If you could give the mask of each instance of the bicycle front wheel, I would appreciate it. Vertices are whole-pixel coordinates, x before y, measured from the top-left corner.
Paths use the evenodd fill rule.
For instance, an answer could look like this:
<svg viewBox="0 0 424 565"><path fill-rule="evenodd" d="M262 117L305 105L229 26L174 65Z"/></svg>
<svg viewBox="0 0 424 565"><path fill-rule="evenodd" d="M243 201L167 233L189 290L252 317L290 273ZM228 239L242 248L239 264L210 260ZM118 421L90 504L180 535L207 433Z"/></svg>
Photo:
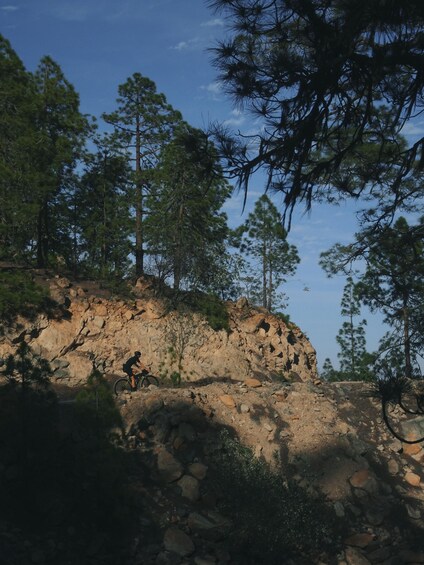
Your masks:
<svg viewBox="0 0 424 565"><path fill-rule="evenodd" d="M138 384L138 388L146 388L150 385L155 385L153 386L159 387L159 382L158 378L152 375L145 375L139 380Z"/></svg>
<svg viewBox="0 0 424 565"><path fill-rule="evenodd" d="M115 382L114 389L115 395L119 395L123 393L124 392L131 392L131 386L127 378L120 378Z"/></svg>

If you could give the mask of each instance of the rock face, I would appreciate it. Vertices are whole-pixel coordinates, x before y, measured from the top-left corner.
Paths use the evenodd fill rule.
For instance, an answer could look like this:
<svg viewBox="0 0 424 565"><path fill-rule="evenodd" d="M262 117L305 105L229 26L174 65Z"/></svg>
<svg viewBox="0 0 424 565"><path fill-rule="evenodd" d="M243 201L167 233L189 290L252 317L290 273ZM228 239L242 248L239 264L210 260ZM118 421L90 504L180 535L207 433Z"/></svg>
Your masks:
<svg viewBox="0 0 424 565"><path fill-rule="evenodd" d="M168 507L174 496L187 507L164 534L165 553L186 556L192 550L189 541L179 531L185 531L196 544L194 563L224 563L241 565L236 556L221 557L227 535L232 526L227 516L219 515L215 506L216 496L210 496L209 463L211 455L220 449L219 429L230 429L259 457L275 464L275 453L282 473L314 497L324 496L329 507L333 509L342 527L340 543L333 547L333 555L300 556L280 563L321 565L328 563L347 565L424 563L422 537L424 530L424 491L420 482L424 457L423 445L419 444L413 456L406 451L407 445L394 440L382 422L380 401L369 395L367 385L363 383L303 383L281 384L264 381L259 387L248 386L246 382L232 383L215 382L210 384L179 389L160 389L137 392L120 400L126 436L135 450L158 453L156 461L152 463L152 474L158 470L162 478L161 501L163 507ZM168 465L173 475L164 479L161 473ZM151 423L140 436L140 421ZM165 465L163 455L164 443L168 451ZM242 405L249 407L248 412L241 409ZM222 402L230 397L232 402Z"/></svg>
<svg viewBox="0 0 424 565"><path fill-rule="evenodd" d="M134 299L130 301L115 300L84 284L77 285L62 277L44 278L43 283L49 286L51 296L61 307L61 314L54 316L40 315L34 320L18 319L13 326L6 328L4 336L0 337L0 357L13 352L19 342L24 339L33 350L50 361L55 372L55 380L62 380L67 384L79 384L85 381L92 368L90 356L105 362L106 373L117 374L122 373L122 363L136 350L142 350L144 363L158 376L167 377L174 371L181 373L183 380L197 381L206 378L224 378L242 380L249 378L268 379L278 376L294 381L314 380L317 376L315 351L300 329L292 324L288 325L268 312L252 308L245 298L228 305L230 331L214 331L199 314L180 315L170 309L164 301L157 298L153 289L147 281L139 280L134 289Z"/></svg>

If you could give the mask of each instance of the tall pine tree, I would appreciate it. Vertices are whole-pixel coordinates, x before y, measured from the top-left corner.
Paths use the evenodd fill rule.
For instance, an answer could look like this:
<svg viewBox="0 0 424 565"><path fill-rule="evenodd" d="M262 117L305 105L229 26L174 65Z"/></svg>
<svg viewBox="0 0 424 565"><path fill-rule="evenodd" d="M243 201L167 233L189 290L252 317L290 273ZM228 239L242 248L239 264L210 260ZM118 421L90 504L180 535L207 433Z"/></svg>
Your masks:
<svg viewBox="0 0 424 565"><path fill-rule="evenodd" d="M132 248L130 236L133 231L133 223L130 213L130 201L128 193L128 187L130 183L131 171L126 156L122 154L113 139L106 135L95 140L97 151L87 156L85 170L81 178L78 190L73 196L70 208L74 208L76 215L75 219L76 239L77 239L75 257L80 260L85 271L92 276L106 279L110 277L121 278L129 271L129 258Z"/></svg>
<svg viewBox="0 0 424 565"><path fill-rule="evenodd" d="M167 102L164 94L158 93L154 82L138 73L134 73L126 82L118 87L117 109L113 113L103 114L103 119L114 127L116 133L120 136L123 146L131 152L134 163L134 173L133 180L135 191L134 203L135 211L135 249L136 273L139 277L144 271L145 236L143 226L146 213L145 200L151 181L151 172L156 165L159 154L162 148L170 139L174 127L181 119L181 115L172 108Z"/></svg>
<svg viewBox="0 0 424 565"><path fill-rule="evenodd" d="M225 254L225 240L227 233L226 215L220 210L230 193L230 187L223 177L216 151L212 144L205 134L185 124L181 124L174 138L162 151L157 168L150 200L151 213L147 225L148 240L150 253L161 260L163 266L167 264L169 268L162 267L163 272L172 275L174 289L179 290L183 281L188 287L209 289L214 286L214 274L219 271L220 261Z"/></svg>
<svg viewBox="0 0 424 565"><path fill-rule="evenodd" d="M286 281L287 277L294 274L300 260L295 246L288 243L286 238L287 234L282 224L282 217L267 195L262 195L256 203L253 212L249 214L245 223L236 230L233 241L236 247L251 258L251 265L249 279L253 278L255 283L252 289L252 299L271 311L284 306L283 297L279 292L280 286Z"/></svg>
<svg viewBox="0 0 424 565"><path fill-rule="evenodd" d="M59 246L60 238L58 200L67 183L71 181L77 161L80 156L88 131L88 121L79 111L79 96L65 77L58 64L49 57L43 57L34 75L36 94L36 150L30 156L34 172L33 181L33 195L37 211L35 237L37 266L45 267L49 260L49 253Z"/></svg>
<svg viewBox="0 0 424 565"><path fill-rule="evenodd" d="M35 115L35 90L31 75L25 69L23 64L7 40L0 34L0 74L1 78L0 99L0 257L22 259L26 252L32 236L32 220L35 214L31 182L32 178L31 155L35 149L36 144L34 123Z"/></svg>
<svg viewBox="0 0 424 565"><path fill-rule="evenodd" d="M339 345L340 349L338 356L340 363L340 369L344 380L368 380L368 373L366 367L366 363L368 360L368 355L366 351L366 337L365 332L366 320L363 319L357 323L356 318L361 314L359 296L352 277L348 277L344 290L341 302L341 316L348 320L343 322L342 326L338 333L336 340Z"/></svg>
<svg viewBox="0 0 424 565"><path fill-rule="evenodd" d="M396 330L392 340L393 346L401 343L403 351L405 377L411 377L413 373L413 358L418 354L423 355L423 344L420 332L422 325L420 321L424 313L424 217L414 226L409 226L405 218L401 216L392 227L384 227L378 232L371 232L363 235L362 241L366 241L368 248L366 269L358 285L361 300L373 310L382 311L386 323Z"/></svg>

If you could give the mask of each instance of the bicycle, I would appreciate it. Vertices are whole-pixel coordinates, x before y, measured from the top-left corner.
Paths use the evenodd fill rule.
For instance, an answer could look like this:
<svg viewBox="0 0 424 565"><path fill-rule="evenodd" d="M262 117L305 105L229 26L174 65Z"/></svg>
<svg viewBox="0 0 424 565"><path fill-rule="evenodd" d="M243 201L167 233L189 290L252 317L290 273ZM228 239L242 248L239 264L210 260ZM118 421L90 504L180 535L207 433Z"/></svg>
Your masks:
<svg viewBox="0 0 424 565"><path fill-rule="evenodd" d="M114 385L114 391L117 396L124 392L134 392L134 390L140 390L143 388L146 388L152 385L159 387L159 382L158 378L145 371L143 371L134 375L134 377L136 384L135 389L131 386L131 378L128 376L119 378Z"/></svg>

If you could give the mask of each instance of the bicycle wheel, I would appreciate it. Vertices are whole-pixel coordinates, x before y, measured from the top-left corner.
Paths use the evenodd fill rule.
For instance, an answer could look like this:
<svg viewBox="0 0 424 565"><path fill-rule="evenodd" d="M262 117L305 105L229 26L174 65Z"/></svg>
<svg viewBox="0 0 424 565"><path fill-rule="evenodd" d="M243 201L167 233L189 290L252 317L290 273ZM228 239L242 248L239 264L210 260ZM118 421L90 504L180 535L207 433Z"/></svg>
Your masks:
<svg viewBox="0 0 424 565"><path fill-rule="evenodd" d="M146 388L150 385L155 385L153 386L159 387L159 381L156 376L150 375L143 375L145 376L141 377L138 383L138 387L136 388Z"/></svg>
<svg viewBox="0 0 424 565"><path fill-rule="evenodd" d="M131 386L127 378L120 378L115 382L114 389L115 395L118 395L124 392L131 392Z"/></svg>

